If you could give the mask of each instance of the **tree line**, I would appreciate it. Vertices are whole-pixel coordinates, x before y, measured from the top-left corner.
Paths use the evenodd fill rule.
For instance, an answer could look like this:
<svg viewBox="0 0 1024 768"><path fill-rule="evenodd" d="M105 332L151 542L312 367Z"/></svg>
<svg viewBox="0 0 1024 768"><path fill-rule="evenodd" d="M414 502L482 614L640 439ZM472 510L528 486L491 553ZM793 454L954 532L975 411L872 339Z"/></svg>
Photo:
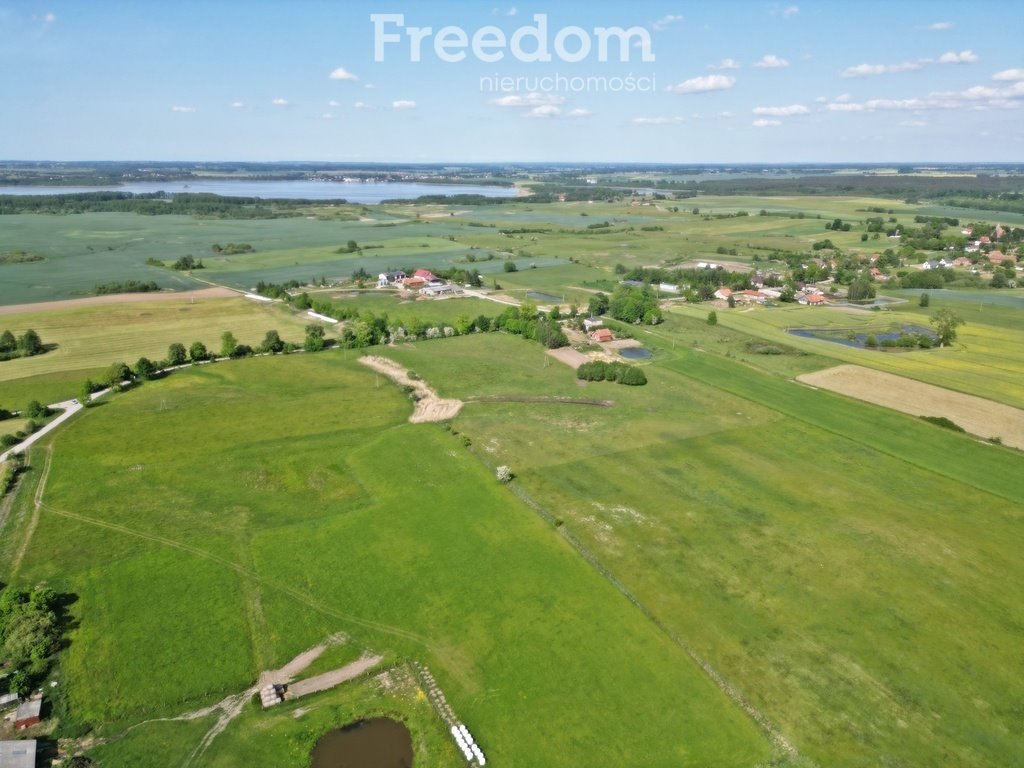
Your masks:
<svg viewBox="0 0 1024 768"><path fill-rule="evenodd" d="M13 332L8 329L0 333L0 361L8 360L21 357L28 357L44 353L46 348L37 332L29 328L20 336L15 336Z"/></svg>

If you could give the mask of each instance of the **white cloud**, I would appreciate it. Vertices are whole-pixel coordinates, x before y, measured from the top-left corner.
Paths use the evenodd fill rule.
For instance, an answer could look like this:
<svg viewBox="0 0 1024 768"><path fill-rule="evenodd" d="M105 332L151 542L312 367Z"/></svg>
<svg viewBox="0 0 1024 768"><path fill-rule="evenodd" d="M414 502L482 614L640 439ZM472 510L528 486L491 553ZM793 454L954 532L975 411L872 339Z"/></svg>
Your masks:
<svg viewBox="0 0 1024 768"><path fill-rule="evenodd" d="M931 92L927 96L904 99L870 99L862 103L833 103L826 106L831 111L896 111L953 110L1018 109L1024 107L1024 80L1007 87L974 86L960 91L943 91Z"/></svg>
<svg viewBox="0 0 1024 768"><path fill-rule="evenodd" d="M341 106L341 103L336 100L332 100L327 101L327 106L333 108L337 108Z"/></svg>
<svg viewBox="0 0 1024 768"><path fill-rule="evenodd" d="M752 126L759 128L780 126L782 122L778 120L766 119L757 119L752 122Z"/></svg>
<svg viewBox="0 0 1024 768"><path fill-rule="evenodd" d="M504 14L509 17L515 17L518 13L518 9L514 6L508 9Z"/></svg>
<svg viewBox="0 0 1024 768"><path fill-rule="evenodd" d="M271 103L276 106L289 106L289 101L283 98L274 98Z"/></svg>
<svg viewBox="0 0 1024 768"><path fill-rule="evenodd" d="M403 110L414 109L417 107L417 103L412 100L396 100L392 102L392 108L396 110Z"/></svg>
<svg viewBox="0 0 1024 768"><path fill-rule="evenodd" d="M725 58L717 65L709 65L708 68L715 70L733 70L741 68L739 62L731 58Z"/></svg>
<svg viewBox="0 0 1024 768"><path fill-rule="evenodd" d="M998 72L992 76L992 80L1003 81L1017 81L1024 80L1024 69L1009 69Z"/></svg>
<svg viewBox="0 0 1024 768"><path fill-rule="evenodd" d="M732 88L736 81L734 77L722 75L709 75L707 76L692 78L672 86L668 86L666 90L673 93L681 94L698 93L722 90L726 90Z"/></svg>
<svg viewBox="0 0 1024 768"><path fill-rule="evenodd" d="M774 54L767 54L759 61L754 64L754 67L768 69L789 67L789 62L788 61L779 57Z"/></svg>
<svg viewBox="0 0 1024 768"><path fill-rule="evenodd" d="M670 125L684 123L684 118L676 116L677 117L636 117L632 119L632 123L636 125Z"/></svg>
<svg viewBox="0 0 1024 768"><path fill-rule="evenodd" d="M360 101L358 101L353 104L354 108L360 110L371 111L377 108L367 103Z"/></svg>
<svg viewBox="0 0 1024 768"><path fill-rule="evenodd" d="M783 18L789 18L799 13L799 7L794 5L793 6L789 6L782 10L782 14Z"/></svg>
<svg viewBox="0 0 1024 768"><path fill-rule="evenodd" d="M683 21L683 16L679 15L668 14L651 23L651 28L656 31L663 31L674 25Z"/></svg>
<svg viewBox="0 0 1024 768"><path fill-rule="evenodd" d="M735 117L735 113L728 111L724 111L717 114L717 117L725 119L730 119Z"/></svg>
<svg viewBox="0 0 1024 768"><path fill-rule="evenodd" d="M589 116L592 114L589 110L582 108L575 108L570 110L564 111L558 106L551 104L544 104L533 108L525 113L525 117L532 118L580 118Z"/></svg>
<svg viewBox="0 0 1024 768"><path fill-rule="evenodd" d="M878 75L920 70L925 64L931 61L927 59L922 59L915 62L905 62L897 64L861 64L847 68L840 73L841 76L849 78L854 77L873 76Z"/></svg>
<svg viewBox="0 0 1024 768"><path fill-rule="evenodd" d="M171 112L182 113L192 113L196 112L196 108L191 106L180 106L176 105L171 107Z"/></svg>
<svg viewBox="0 0 1024 768"><path fill-rule="evenodd" d="M944 21L935 22L924 28L931 31L940 31L947 30L953 28L954 24L952 22Z"/></svg>
<svg viewBox="0 0 1024 768"><path fill-rule="evenodd" d="M849 94L842 94L834 99L835 103L845 103L851 101L851 98Z"/></svg>
<svg viewBox="0 0 1024 768"><path fill-rule="evenodd" d="M330 72L328 77L332 80L345 81L358 81L359 79L356 75L348 71L344 67L339 67Z"/></svg>
<svg viewBox="0 0 1024 768"><path fill-rule="evenodd" d="M820 103L824 103L828 102L828 98L825 96L819 96L815 98L815 102Z"/></svg>
<svg viewBox="0 0 1024 768"><path fill-rule="evenodd" d="M924 121L916 120L909 120L905 121L901 121L899 124L900 126L913 127L924 127L928 125L928 123Z"/></svg>
<svg viewBox="0 0 1024 768"><path fill-rule="evenodd" d="M799 115L804 115L810 112L808 108L799 104L788 105L790 106L776 107L757 107L753 109L753 114L758 115L779 117Z"/></svg>
<svg viewBox="0 0 1024 768"><path fill-rule="evenodd" d="M971 64L975 63L979 60L978 56L968 49L960 52L950 51L939 57L938 63L943 64Z"/></svg>
<svg viewBox="0 0 1024 768"><path fill-rule="evenodd" d="M544 105L557 105L564 104L565 97L553 94L537 92L531 92L524 94L511 94L494 99L489 102L493 105L504 107L532 107Z"/></svg>
<svg viewBox="0 0 1024 768"><path fill-rule="evenodd" d="M48 12L43 16L43 21L48 24L54 23L57 19L56 15L52 12Z"/></svg>
<svg viewBox="0 0 1024 768"><path fill-rule="evenodd" d="M236 109L245 107L245 103L241 101L236 101L231 103L231 107Z"/></svg>
<svg viewBox="0 0 1024 768"><path fill-rule="evenodd" d="M549 118L561 116L561 109L554 105L548 104L546 105L537 106L527 112L525 116L532 118Z"/></svg>

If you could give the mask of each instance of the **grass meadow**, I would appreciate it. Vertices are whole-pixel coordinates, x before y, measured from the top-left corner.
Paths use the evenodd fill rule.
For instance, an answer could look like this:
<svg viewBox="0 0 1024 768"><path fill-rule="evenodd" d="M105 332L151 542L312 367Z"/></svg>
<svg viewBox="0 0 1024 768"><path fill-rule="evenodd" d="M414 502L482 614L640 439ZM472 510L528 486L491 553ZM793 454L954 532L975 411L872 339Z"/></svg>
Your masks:
<svg viewBox="0 0 1024 768"><path fill-rule="evenodd" d="M229 330L243 343L258 346L267 330L276 329L284 340L301 343L308 318L278 305L271 305L242 298L204 299L194 302L185 295L181 299L84 306L0 316L0 326L22 332L29 327L36 330L46 344L57 344L57 348L35 357L16 359L0 363L0 405L20 407L32 399L49 402L76 397L84 378L99 378L106 367L117 360L133 365L142 356L163 360L171 343L183 343L187 349L194 341L202 341L210 350L219 351L221 333Z"/></svg>
<svg viewBox="0 0 1024 768"><path fill-rule="evenodd" d="M428 663L457 711L496 761L519 765L555 766L587 763L669 765L753 765L768 759L772 748L756 727L679 648L577 555L452 435L434 425L407 425L410 404L396 388L336 352L318 355L269 358L215 364L175 374L88 410L55 443L44 508L16 572L3 574L4 581L50 584L78 595L75 630L62 667L72 713L104 735L117 735L133 723L195 709L251 684L260 669L275 667L331 633L344 630L360 646ZM213 765L247 764L241 752L219 755ZM305 756L288 754L280 765L303 765ZM194 736L192 729L159 727L162 732Z"/></svg>
<svg viewBox="0 0 1024 768"><path fill-rule="evenodd" d="M449 343L450 355L403 349L392 355L431 381L443 396L538 392L612 398L615 408L512 403L470 403L455 422L487 461L511 465L524 489L576 536L655 614L772 719L806 756L822 765L1011 765L1023 747L1019 726L1024 660L1018 641L1023 618L1019 590L1005 588L1024 579L1018 546L1024 527L1024 466L1019 452L984 444L908 417L800 386L775 373L691 348L667 350L646 370L650 384L640 389L593 383L579 388L565 366L546 367L541 355L516 342L467 339Z"/></svg>

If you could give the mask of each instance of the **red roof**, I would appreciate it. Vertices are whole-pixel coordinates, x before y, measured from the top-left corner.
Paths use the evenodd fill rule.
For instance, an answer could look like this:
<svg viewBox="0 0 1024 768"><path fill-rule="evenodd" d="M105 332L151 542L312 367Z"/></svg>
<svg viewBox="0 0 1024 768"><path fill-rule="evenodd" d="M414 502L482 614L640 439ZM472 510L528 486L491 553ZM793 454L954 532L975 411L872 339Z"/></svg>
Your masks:
<svg viewBox="0 0 1024 768"><path fill-rule="evenodd" d="M727 287L722 287L717 290L715 294L725 298L729 297L732 293L731 289Z"/></svg>
<svg viewBox="0 0 1024 768"><path fill-rule="evenodd" d="M824 297L819 294L811 294L806 297L808 304L813 304L824 303L825 301Z"/></svg>
<svg viewBox="0 0 1024 768"><path fill-rule="evenodd" d="M1007 256L999 250L993 250L989 255L989 259L991 263L996 264L1001 264L1005 260L1009 258L1012 262L1013 259Z"/></svg>
<svg viewBox="0 0 1024 768"><path fill-rule="evenodd" d="M414 274L415 277L421 278L429 281L438 279L430 270L424 269L417 269Z"/></svg>
<svg viewBox="0 0 1024 768"><path fill-rule="evenodd" d="M991 243L991 239L987 236L983 236L979 238L979 242L983 244L987 244Z"/></svg>
<svg viewBox="0 0 1024 768"><path fill-rule="evenodd" d="M613 334L609 329L605 328L601 328L596 331L593 335L594 339L599 342L608 342L613 340Z"/></svg>

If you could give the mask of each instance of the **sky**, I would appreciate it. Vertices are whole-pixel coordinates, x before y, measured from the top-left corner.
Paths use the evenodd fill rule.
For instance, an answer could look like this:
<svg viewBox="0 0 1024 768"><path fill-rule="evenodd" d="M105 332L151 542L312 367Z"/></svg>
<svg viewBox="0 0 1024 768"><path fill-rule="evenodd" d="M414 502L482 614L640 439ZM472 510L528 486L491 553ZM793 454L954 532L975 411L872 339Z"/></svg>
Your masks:
<svg viewBox="0 0 1024 768"><path fill-rule="evenodd" d="M1024 161L1024 17L1015 1L996 1L721 2L533 2L281 0L143 2L0 0L0 160L114 160L430 162L900 163Z"/></svg>

